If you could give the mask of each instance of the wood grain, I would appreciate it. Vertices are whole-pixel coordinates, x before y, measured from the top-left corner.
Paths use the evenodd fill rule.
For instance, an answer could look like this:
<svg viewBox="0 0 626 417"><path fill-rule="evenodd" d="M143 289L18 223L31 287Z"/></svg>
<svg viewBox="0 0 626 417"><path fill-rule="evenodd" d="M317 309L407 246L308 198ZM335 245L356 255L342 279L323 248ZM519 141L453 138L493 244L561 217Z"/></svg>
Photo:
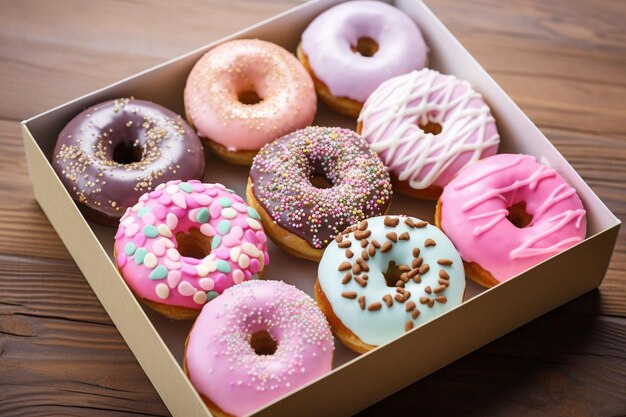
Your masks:
<svg viewBox="0 0 626 417"><path fill-rule="evenodd" d="M33 198L24 160L18 121L120 79L301 3L297 0L270 1L230 0L168 2L161 0L134 2L69 0L62 3L31 0L19 2L0 2L0 166L0 351L0 416L42 415L169 415L166 409ZM626 33L626 9L622 1L513 0L504 3L496 0L431 0L428 5L534 121L617 216L626 220ZM626 232L621 232L609 271L600 289L588 294L506 336L362 412L368 416L393 414L511 416L626 415Z"/></svg>

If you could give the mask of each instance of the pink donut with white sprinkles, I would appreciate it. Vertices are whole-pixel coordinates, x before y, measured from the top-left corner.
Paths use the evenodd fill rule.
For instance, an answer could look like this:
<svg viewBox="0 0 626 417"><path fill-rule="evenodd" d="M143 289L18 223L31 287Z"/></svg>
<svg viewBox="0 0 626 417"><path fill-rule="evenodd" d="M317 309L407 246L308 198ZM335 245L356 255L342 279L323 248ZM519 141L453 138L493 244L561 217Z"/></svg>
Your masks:
<svg viewBox="0 0 626 417"><path fill-rule="evenodd" d="M314 300L296 287L280 281L267 280L246 282L228 289L217 299L203 308L189 335L185 351L185 369L191 381L213 414L217 416L239 416L248 415L271 402L296 390L331 371L334 345L331 331L327 321Z"/></svg>
<svg viewBox="0 0 626 417"><path fill-rule="evenodd" d="M247 280L258 278L269 261L266 244L267 240L257 212L232 191L220 184L204 184L195 180L184 182L177 180L161 184L153 191L140 196L138 203L128 209L121 219L115 238L114 252L119 271L133 293L149 306L162 314L175 319L188 319L196 316L204 304L216 297L229 287Z"/></svg>

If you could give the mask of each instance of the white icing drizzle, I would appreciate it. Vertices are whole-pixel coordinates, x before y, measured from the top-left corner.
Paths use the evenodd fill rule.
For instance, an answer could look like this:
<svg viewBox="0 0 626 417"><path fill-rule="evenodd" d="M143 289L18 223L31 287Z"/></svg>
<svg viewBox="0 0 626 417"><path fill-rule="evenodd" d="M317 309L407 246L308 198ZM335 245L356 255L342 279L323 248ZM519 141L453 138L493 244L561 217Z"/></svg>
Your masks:
<svg viewBox="0 0 626 417"><path fill-rule="evenodd" d="M472 152L471 159L457 170L480 159L484 150L498 145L500 136L496 133L486 138L486 126L495 121L486 103L476 108L469 106L473 99L483 100L481 95L472 89L468 82L459 80L452 76L443 76L435 70L424 69L388 80L371 95L359 117L359 121L363 123L362 135L370 143L373 150L380 154L386 151L384 158L385 165L391 170L400 170L398 177L400 181L408 180L411 187L415 189L424 189L432 185L463 153ZM442 131L437 135L424 132L417 124L426 125L429 121L442 125ZM423 168L431 168L426 174L422 174ZM474 143L468 143L474 138Z"/></svg>

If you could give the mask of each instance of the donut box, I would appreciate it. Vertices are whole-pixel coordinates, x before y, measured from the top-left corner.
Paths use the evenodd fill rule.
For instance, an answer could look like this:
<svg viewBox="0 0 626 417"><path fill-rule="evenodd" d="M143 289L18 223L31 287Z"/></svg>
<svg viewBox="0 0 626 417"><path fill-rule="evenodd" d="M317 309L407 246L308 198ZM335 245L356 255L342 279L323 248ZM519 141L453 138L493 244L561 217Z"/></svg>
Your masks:
<svg viewBox="0 0 626 417"><path fill-rule="evenodd" d="M344 415L356 412L568 301L599 286L606 272L621 224L549 141L420 0L399 0L392 3L416 21L430 48L429 67L470 81L491 106L502 140L499 153L522 153L534 156L541 162L552 167L576 189L587 211L587 236L584 241L506 282L487 290L468 282L463 304L369 353L357 356L336 340L332 372L258 411L255 415L303 415ZM309 2L271 19L22 122L22 129L28 165L35 197L172 414L179 416L207 416L211 414L183 372L182 364L184 343L192 323L169 321L139 304L117 271L113 257L113 237L116 230L90 223L83 217L52 168L50 161L57 136L68 121L85 108L109 99L132 96L160 104L183 115L183 87L193 65L206 51L225 40L241 38L258 38L277 43L294 53L304 29L318 14L341 1L321 0ZM312 296L318 264L295 258L270 243L270 263L265 276L291 283ZM204 181L221 182L244 196L249 168L226 164L207 153ZM390 212L411 215L433 222L435 203L395 194ZM357 121L338 115L320 104L314 124L355 128Z"/></svg>

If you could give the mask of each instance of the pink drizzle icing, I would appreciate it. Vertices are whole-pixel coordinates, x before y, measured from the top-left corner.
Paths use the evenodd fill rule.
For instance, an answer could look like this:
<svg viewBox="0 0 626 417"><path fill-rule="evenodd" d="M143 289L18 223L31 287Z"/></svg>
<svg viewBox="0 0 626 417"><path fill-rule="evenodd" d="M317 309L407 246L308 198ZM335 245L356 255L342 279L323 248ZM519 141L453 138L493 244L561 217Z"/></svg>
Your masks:
<svg viewBox="0 0 626 417"><path fill-rule="evenodd" d="M477 263L492 274L500 283L514 276L583 240L586 232L586 212L574 188L568 185L554 169L540 164L532 156L524 155L501 154L488 158L466 168L444 188L441 198L442 205L441 222L442 228L458 249L464 261ZM507 220L508 208L522 201L526 203L526 212L533 216L531 223L523 228L518 228Z"/></svg>
<svg viewBox="0 0 626 417"><path fill-rule="evenodd" d="M335 97L347 97L362 103L384 81L395 76L426 66L428 49L418 28L412 20L399 9L378 1L352 1L331 8L318 16L307 28L302 35L302 48L316 77L326 85ZM380 47L374 56L366 57L352 51L351 47L357 44L358 39L365 37L372 38Z"/></svg>
<svg viewBox="0 0 626 417"><path fill-rule="evenodd" d="M293 391L330 371L333 354L333 338L327 322L313 299L295 287L279 281L251 281L229 288L213 302L204 307L190 334L185 356L189 377L198 391L216 404L224 411L235 416L247 415L272 401ZM252 335L265 330L277 342L277 350L271 355L257 355L251 345Z"/></svg>
<svg viewBox="0 0 626 417"><path fill-rule="evenodd" d="M197 309L233 285L251 279L269 263L265 234L256 211L245 203L242 198L220 184L204 184L195 180L184 182L177 180L158 185L155 190L140 197L139 202L127 210L121 220L115 239L116 261L124 279L135 294L139 297L164 304ZM212 238L212 252L202 259L182 256L177 249L176 233L188 234L192 228Z"/></svg>

